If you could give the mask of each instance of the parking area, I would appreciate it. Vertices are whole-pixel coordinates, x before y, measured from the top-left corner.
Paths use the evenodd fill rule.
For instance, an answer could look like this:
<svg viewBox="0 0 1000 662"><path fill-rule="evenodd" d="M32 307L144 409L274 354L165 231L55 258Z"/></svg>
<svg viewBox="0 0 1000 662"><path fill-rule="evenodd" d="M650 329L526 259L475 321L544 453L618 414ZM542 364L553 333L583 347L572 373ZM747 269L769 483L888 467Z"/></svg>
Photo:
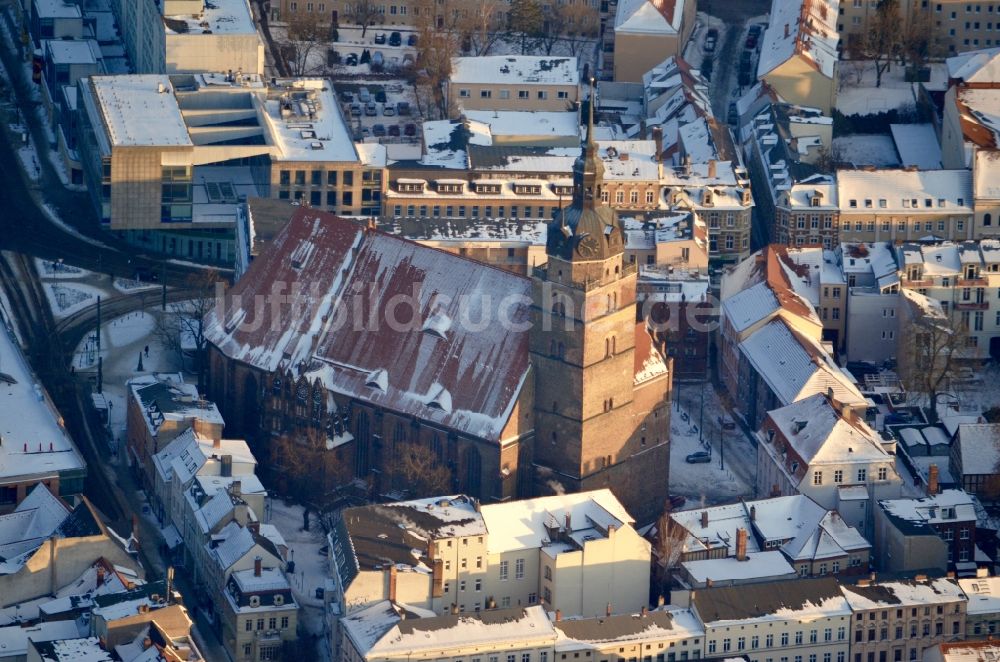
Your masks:
<svg viewBox="0 0 1000 662"><path fill-rule="evenodd" d="M360 28L346 27L338 30L338 41L329 43L326 55L328 67L335 73L341 73L349 75L397 71L413 65L415 61L418 36L416 32L400 27L391 29L377 28L369 28L363 37Z"/></svg>
<svg viewBox="0 0 1000 662"><path fill-rule="evenodd" d="M415 101L413 88L403 82L390 80L358 82L339 81L334 84L345 116L357 141L389 143L418 143L421 119Z"/></svg>

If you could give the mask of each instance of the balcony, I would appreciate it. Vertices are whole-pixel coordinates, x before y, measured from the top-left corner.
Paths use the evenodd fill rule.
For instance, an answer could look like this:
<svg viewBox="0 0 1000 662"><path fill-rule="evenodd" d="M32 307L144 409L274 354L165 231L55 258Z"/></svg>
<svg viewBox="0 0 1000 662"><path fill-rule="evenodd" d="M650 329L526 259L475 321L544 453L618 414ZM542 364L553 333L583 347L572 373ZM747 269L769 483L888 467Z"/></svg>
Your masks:
<svg viewBox="0 0 1000 662"><path fill-rule="evenodd" d="M634 263L628 263L623 265L620 273L611 274L597 279L588 279L581 283L576 283L568 281L560 282L560 284L585 291L589 291L611 283L621 278L637 273L638 266ZM532 276L544 281L549 281L547 266L532 267Z"/></svg>

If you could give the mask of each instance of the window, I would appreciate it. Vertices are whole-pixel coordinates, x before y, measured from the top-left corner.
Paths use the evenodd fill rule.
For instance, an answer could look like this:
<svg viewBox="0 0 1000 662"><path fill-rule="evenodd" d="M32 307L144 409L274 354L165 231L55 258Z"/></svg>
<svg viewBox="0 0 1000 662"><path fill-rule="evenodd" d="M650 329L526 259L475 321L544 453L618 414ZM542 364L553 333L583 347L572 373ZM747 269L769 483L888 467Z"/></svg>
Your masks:
<svg viewBox="0 0 1000 662"><path fill-rule="evenodd" d="M492 95L492 91L487 89L485 89L480 91L480 97L484 99L489 99ZM513 662L513 660L510 661Z"/></svg>
<svg viewBox="0 0 1000 662"><path fill-rule="evenodd" d="M887 480L887 468L885 467L878 468L877 479L881 481Z"/></svg>
<svg viewBox="0 0 1000 662"><path fill-rule="evenodd" d="M708 642L708 654L712 654L716 653L716 640L712 640Z"/></svg>
<svg viewBox="0 0 1000 662"><path fill-rule="evenodd" d="M502 582L508 580L509 561L504 560L500 561L499 568L499 578Z"/></svg>
<svg viewBox="0 0 1000 662"><path fill-rule="evenodd" d="M865 482L867 479L867 471L864 467L857 470L857 482Z"/></svg>
<svg viewBox="0 0 1000 662"><path fill-rule="evenodd" d="M780 645L783 647L787 647L789 643L789 636L787 632L783 632L785 633L781 633L780 641Z"/></svg>
<svg viewBox="0 0 1000 662"><path fill-rule="evenodd" d="M731 642L730 638L724 638L722 641L722 650L723 652L727 652L731 650Z"/></svg>
<svg viewBox="0 0 1000 662"><path fill-rule="evenodd" d="M774 638L773 634L768 634L765 638L765 646L769 648L774 646Z"/></svg>
<svg viewBox="0 0 1000 662"><path fill-rule="evenodd" d="M822 471L813 471L813 484L818 486L823 484L823 475Z"/></svg>
<svg viewBox="0 0 1000 662"><path fill-rule="evenodd" d="M524 558L517 558L515 564L515 579L523 579L524 575Z"/></svg>
<svg viewBox="0 0 1000 662"><path fill-rule="evenodd" d="M839 484L843 483L843 470L834 470L834 483Z"/></svg>
<svg viewBox="0 0 1000 662"><path fill-rule="evenodd" d="M824 631L824 641L828 642L833 640L832 639L832 629L830 628L825 628Z"/></svg>
<svg viewBox="0 0 1000 662"><path fill-rule="evenodd" d="M759 636L755 635L751 637L751 649L755 650L759 648Z"/></svg>

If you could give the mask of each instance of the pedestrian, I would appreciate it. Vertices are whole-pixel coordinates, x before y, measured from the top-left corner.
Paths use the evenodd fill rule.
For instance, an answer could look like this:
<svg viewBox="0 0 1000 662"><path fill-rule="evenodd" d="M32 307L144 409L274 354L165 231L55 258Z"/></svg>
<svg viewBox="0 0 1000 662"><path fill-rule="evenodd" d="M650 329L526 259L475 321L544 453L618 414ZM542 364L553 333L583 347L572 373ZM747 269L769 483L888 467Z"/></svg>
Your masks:
<svg viewBox="0 0 1000 662"><path fill-rule="evenodd" d="M144 349L145 355L148 359L149 355L149 347L147 344Z"/></svg>

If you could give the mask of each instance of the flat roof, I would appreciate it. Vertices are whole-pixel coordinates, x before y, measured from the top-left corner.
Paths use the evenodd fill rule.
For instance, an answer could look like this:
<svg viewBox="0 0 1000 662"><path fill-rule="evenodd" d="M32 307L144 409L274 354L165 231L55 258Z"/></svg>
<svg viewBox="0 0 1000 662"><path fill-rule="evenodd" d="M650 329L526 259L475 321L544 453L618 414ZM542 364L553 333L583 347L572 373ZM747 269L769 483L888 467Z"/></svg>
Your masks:
<svg viewBox="0 0 1000 662"><path fill-rule="evenodd" d="M65 39L67 40L46 40L44 44L49 54L50 61L54 64L95 64L103 58L100 47L95 40Z"/></svg>
<svg viewBox="0 0 1000 662"><path fill-rule="evenodd" d="M126 76L95 76L90 78L90 86L96 99L112 144L118 146L193 146L185 122L173 91L169 77L165 75L130 75Z"/></svg>
<svg viewBox="0 0 1000 662"><path fill-rule="evenodd" d="M204 3L201 14L176 14L163 16L167 34L257 34L251 9L247 0L212 0Z"/></svg>
<svg viewBox="0 0 1000 662"><path fill-rule="evenodd" d="M451 83L550 85L579 85L578 60L574 57L563 57L512 55L499 55L480 57L453 57Z"/></svg>

